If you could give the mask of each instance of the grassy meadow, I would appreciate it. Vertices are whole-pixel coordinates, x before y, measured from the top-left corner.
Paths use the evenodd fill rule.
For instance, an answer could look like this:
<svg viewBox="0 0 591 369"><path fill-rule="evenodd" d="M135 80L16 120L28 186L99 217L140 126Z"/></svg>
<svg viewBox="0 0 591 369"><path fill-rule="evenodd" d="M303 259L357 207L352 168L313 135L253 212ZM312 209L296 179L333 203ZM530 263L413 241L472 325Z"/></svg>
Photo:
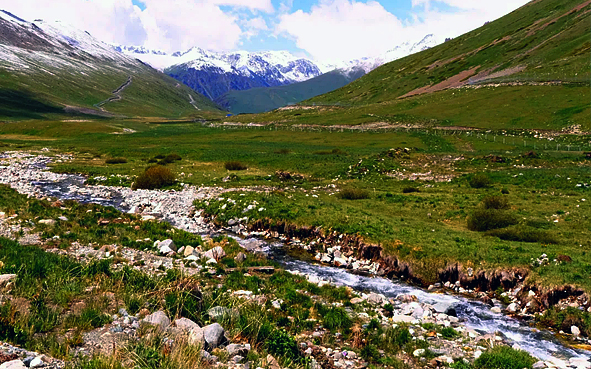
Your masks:
<svg viewBox="0 0 591 369"><path fill-rule="evenodd" d="M589 136L544 134L550 138L541 138L539 133L519 131L493 131L395 130L380 132L299 130L292 127L213 128L194 123L156 123L108 120L89 122L27 122L0 125L0 141L5 151L47 148L74 154L73 162L55 164L52 170L88 174L92 182L128 186L146 167L159 163L166 165L177 177L177 182L197 185L234 187L261 186L262 191L232 194L237 204L223 208L224 201L199 204L222 221L244 216L243 209L256 201L256 209L244 213L252 220L264 218L334 229L344 233L362 235L369 241L384 245L388 251L413 265L415 272L428 280L433 279L438 268L458 261L477 270L516 266L531 268L531 280L550 286L572 283L591 292L589 205L591 161L582 154L589 149ZM503 197L507 206L489 211L510 220L504 227L486 226L480 231L469 230L469 220L487 209L483 201L491 197ZM550 265L530 266L542 254L549 255ZM348 190L362 191L361 199L352 200L342 194ZM228 171L225 164L236 160L245 170ZM485 175L485 185L474 185L474 176ZM560 255L569 256L571 262L554 262ZM181 160L164 161L168 154L177 154ZM122 134L124 128L136 132Z"/></svg>

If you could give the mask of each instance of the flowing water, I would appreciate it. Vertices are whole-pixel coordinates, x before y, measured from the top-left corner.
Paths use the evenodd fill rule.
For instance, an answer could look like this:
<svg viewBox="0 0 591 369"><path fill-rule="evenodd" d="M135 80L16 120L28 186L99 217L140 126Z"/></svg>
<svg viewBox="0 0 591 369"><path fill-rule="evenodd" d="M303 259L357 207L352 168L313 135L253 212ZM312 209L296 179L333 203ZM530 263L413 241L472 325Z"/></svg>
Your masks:
<svg viewBox="0 0 591 369"><path fill-rule="evenodd" d="M580 368L589 368L591 364L582 364L587 360L591 360L591 355L588 351L572 349L562 344L551 332L532 328L526 323L501 314L492 313L489 307L483 303L456 295L427 292L423 289L412 286L399 281L376 277L366 277L353 274L343 269L313 264L291 258L280 252L272 252L279 249L283 246L279 243L265 243L267 250L273 253L276 260L288 270L300 272L326 280L338 285L349 286L357 290L376 292L393 298L399 295L408 294L416 296L421 303L435 304L440 303L452 305L465 326L483 334L490 333L502 334L508 341L516 344L523 349L541 360L553 362L557 367L564 367L568 365L569 359L578 358L580 363ZM106 206L112 206L124 211L129 210L121 206L123 199L119 193L115 190L106 197L93 197L93 191L84 191L84 177L71 175L58 182L44 181L34 183L45 195L87 203L94 203ZM235 237L241 244L247 244L254 241Z"/></svg>

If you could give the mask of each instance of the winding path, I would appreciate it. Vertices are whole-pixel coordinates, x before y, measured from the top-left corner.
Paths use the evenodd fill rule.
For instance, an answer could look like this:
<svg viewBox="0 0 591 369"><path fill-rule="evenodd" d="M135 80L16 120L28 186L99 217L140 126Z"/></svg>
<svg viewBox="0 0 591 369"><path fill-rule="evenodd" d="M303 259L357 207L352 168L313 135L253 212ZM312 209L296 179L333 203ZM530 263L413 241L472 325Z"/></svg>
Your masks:
<svg viewBox="0 0 591 369"><path fill-rule="evenodd" d="M113 96L108 99L94 105L94 106L102 111L105 111L104 107L102 106L108 103L116 101L121 100L121 94L125 89L131 85L132 81L132 76L128 76L128 80L111 93L115 96Z"/></svg>

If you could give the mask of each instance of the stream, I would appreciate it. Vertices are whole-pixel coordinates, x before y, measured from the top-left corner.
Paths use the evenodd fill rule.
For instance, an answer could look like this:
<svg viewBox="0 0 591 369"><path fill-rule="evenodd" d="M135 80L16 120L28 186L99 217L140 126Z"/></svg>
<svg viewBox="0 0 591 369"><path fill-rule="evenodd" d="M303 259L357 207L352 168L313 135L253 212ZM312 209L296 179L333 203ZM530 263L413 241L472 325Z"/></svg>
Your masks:
<svg viewBox="0 0 591 369"><path fill-rule="evenodd" d="M465 327L473 329L482 334L495 333L504 336L507 340L541 360L552 363L558 367L566 367L591 368L591 352L570 348L560 342L552 332L533 328L527 323L504 315L491 312L490 307L480 302L456 295L441 293L430 293L423 289L399 281L378 277L366 277L353 274L344 269L314 264L291 258L281 251L282 243L269 243L265 242L265 247L286 270L299 272L325 280L337 285L348 286L360 291L380 293L391 299L403 294L416 296L419 302L433 305L442 304L453 306ZM126 213L131 208L125 201L125 195L129 190L112 187L96 186L84 186L84 177L75 175L59 175L59 179L33 181L29 182L42 197L50 196L62 199L75 200L84 203L94 203L105 206L112 206ZM242 244L251 243L253 239L245 239L229 235ZM176 226L178 222L170 215L166 220ZM33 168L40 171L46 167L44 162Z"/></svg>

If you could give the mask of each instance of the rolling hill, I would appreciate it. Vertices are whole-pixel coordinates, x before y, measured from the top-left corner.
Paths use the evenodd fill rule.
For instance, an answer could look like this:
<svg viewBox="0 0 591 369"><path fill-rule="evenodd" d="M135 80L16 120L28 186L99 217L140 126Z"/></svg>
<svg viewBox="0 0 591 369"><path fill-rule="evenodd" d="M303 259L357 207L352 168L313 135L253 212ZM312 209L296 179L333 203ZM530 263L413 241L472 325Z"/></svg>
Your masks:
<svg viewBox="0 0 591 369"><path fill-rule="evenodd" d="M311 124L363 124L374 123L405 124L424 124L440 126L461 126L478 127L556 129L579 125L585 130L591 129L590 94L589 81L591 76L589 26L591 22L591 0L535 0L503 17L441 45L384 65L363 77L340 89L305 101L302 105L327 105L321 109L297 112L293 110L240 118L245 121L280 121Z"/></svg>
<svg viewBox="0 0 591 369"><path fill-rule="evenodd" d="M116 51L110 46L99 41L87 33L57 22L48 23L40 20L30 23L6 11L0 11L0 117L8 119L47 118L55 115L78 114L109 117L116 116L148 116L178 118L205 111L218 111L217 107L209 100L169 77L138 60L126 56Z"/></svg>
<svg viewBox="0 0 591 369"><path fill-rule="evenodd" d="M321 94L326 93L344 86L365 74L364 70L359 68L349 71L335 70L324 74L306 81L278 87L257 88L241 91L231 91L214 100L217 104L235 114L244 113L261 113L297 103Z"/></svg>

